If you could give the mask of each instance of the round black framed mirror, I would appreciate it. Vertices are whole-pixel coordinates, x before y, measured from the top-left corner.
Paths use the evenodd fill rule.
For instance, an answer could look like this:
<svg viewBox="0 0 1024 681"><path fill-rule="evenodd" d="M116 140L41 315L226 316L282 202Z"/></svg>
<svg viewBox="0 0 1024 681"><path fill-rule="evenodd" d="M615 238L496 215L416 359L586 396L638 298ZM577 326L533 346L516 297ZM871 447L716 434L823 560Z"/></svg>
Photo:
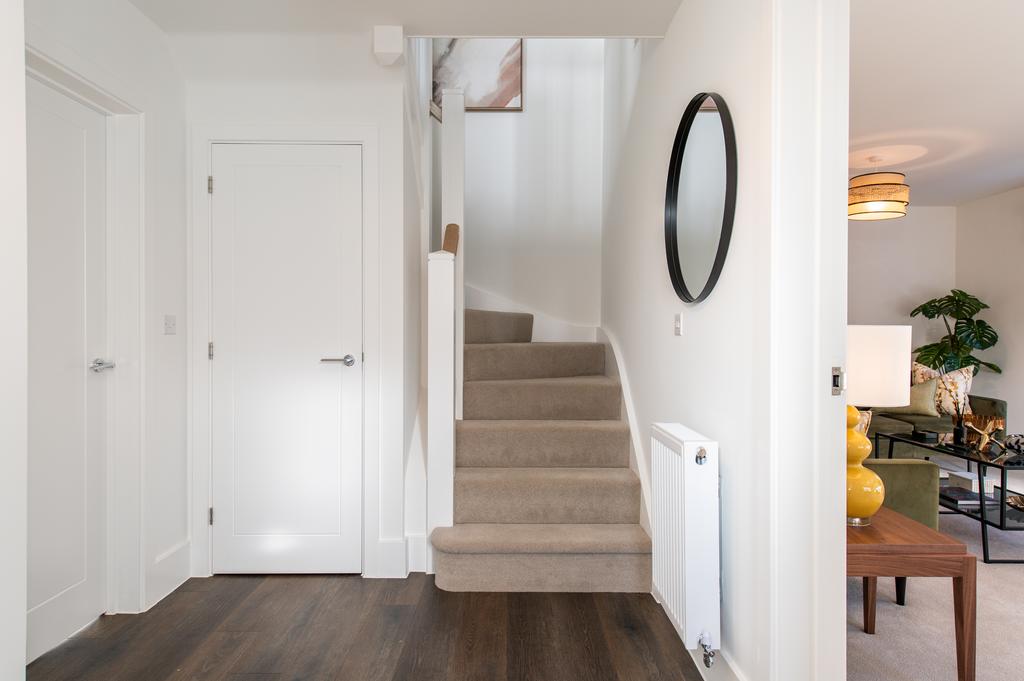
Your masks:
<svg viewBox="0 0 1024 681"><path fill-rule="evenodd" d="M735 135L729 110L723 98L717 93L698 93L689 103L680 122L672 150L667 183L665 206L665 233L668 268L675 291L684 302L697 303L706 299L715 287L722 270L729 247L735 210L737 161Z"/></svg>

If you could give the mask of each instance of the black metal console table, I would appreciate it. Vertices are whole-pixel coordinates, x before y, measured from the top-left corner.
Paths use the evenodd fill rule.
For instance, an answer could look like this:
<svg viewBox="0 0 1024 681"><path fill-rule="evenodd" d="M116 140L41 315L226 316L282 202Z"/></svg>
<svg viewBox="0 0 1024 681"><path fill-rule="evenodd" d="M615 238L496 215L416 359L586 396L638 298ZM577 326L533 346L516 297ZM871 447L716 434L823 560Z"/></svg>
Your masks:
<svg viewBox="0 0 1024 681"><path fill-rule="evenodd" d="M892 460L895 442L905 443L927 451L930 455L941 454L967 462L969 472L974 464L977 468L979 496L978 508L960 506L943 498L940 492L939 505L947 510L972 518L980 523L983 551L984 563L1001 563L1024 564L1024 559L990 558L988 527L1003 531L1024 531L1024 513L1008 505L1006 498L1021 494L1007 489L1007 472L1013 470L1024 471L1024 466L1009 466L971 448L947 444L923 442L912 438L909 433L894 434L878 433L874 435L876 459L880 454L880 438L888 438L888 458ZM999 489L993 502L988 502L988 495L984 494L987 469L995 469L998 473L1000 481Z"/></svg>

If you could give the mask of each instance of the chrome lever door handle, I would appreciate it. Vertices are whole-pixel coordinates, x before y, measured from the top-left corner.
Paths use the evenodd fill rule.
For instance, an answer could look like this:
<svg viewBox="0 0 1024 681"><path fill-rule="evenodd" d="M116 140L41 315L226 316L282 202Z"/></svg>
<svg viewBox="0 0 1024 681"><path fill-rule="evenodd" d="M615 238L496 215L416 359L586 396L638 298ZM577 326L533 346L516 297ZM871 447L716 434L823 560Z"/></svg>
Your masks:
<svg viewBox="0 0 1024 681"><path fill-rule="evenodd" d="M345 366L350 367L354 365L356 361L353 355L349 354L341 358L321 358L320 363L343 363Z"/></svg>
<svg viewBox="0 0 1024 681"><path fill-rule="evenodd" d="M93 373L100 373L106 370L112 369L116 366L114 362L97 358L90 363L89 368Z"/></svg>

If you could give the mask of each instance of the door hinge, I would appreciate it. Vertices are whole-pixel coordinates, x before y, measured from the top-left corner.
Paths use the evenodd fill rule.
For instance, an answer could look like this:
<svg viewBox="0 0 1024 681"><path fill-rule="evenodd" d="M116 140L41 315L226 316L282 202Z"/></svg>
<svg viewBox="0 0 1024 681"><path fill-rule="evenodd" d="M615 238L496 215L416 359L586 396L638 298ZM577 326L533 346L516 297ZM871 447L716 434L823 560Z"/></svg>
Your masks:
<svg viewBox="0 0 1024 681"><path fill-rule="evenodd" d="M208 344L208 359L212 360L214 357L214 344L211 340Z"/></svg>
<svg viewBox="0 0 1024 681"><path fill-rule="evenodd" d="M840 367L832 367L831 378L831 392L833 396L838 396L843 394L846 389L846 373L844 368Z"/></svg>
<svg viewBox="0 0 1024 681"><path fill-rule="evenodd" d="M212 175L208 177L208 193L213 195L214 180Z"/></svg>
<svg viewBox="0 0 1024 681"><path fill-rule="evenodd" d="M214 511L213 507L209 507L208 522L211 527L214 523Z"/></svg>

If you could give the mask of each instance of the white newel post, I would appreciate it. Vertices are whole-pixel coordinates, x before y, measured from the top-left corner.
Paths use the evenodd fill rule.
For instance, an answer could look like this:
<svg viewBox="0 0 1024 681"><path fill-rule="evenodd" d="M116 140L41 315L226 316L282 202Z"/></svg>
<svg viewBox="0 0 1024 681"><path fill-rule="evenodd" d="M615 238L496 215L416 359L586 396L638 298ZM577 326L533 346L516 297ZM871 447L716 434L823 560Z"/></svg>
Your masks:
<svg viewBox="0 0 1024 681"><path fill-rule="evenodd" d="M459 225L459 242L455 258L455 385L455 419L462 419L462 397L464 322L464 239L466 228L464 223L465 157L465 97L461 90L445 90L442 95L442 112L443 122L441 128L442 164L441 225L443 230L449 224Z"/></svg>
<svg viewBox="0 0 1024 681"><path fill-rule="evenodd" d="M437 251L428 255L427 390L427 537L437 527L447 527L453 524L455 390L455 255L445 251ZM427 573L433 573L433 550L427 549Z"/></svg>

